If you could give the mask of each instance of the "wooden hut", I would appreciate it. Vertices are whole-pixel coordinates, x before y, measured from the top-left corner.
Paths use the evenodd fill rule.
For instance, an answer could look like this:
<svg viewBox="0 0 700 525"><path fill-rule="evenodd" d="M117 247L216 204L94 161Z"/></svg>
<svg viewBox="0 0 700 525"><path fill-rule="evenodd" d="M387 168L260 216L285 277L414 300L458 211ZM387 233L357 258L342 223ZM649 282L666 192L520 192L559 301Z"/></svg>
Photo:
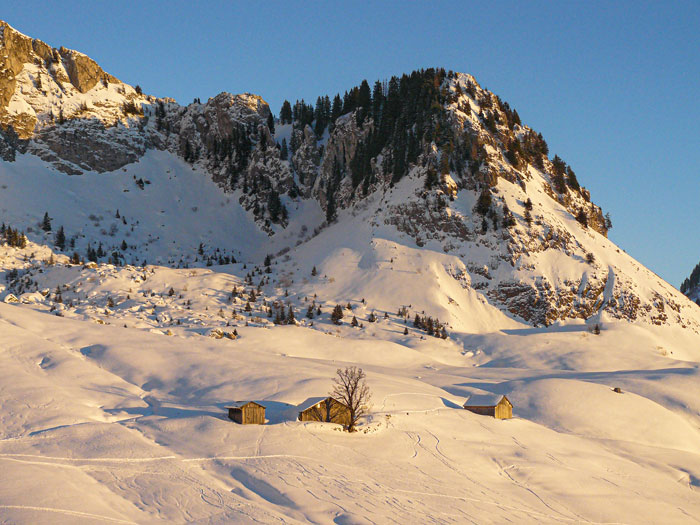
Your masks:
<svg viewBox="0 0 700 525"><path fill-rule="evenodd" d="M227 408L229 418L233 421L240 424L265 424L265 407L262 405L254 401L239 401L241 402L236 402Z"/></svg>
<svg viewBox="0 0 700 525"><path fill-rule="evenodd" d="M299 421L310 421L331 422L346 426L350 425L350 412L347 406L331 397L316 397L308 399L299 406Z"/></svg>
<svg viewBox="0 0 700 525"><path fill-rule="evenodd" d="M483 395L473 395L464 403L464 408L477 414L491 416L500 419L507 419L512 418L512 413L513 405L505 395L491 394L485 394Z"/></svg>

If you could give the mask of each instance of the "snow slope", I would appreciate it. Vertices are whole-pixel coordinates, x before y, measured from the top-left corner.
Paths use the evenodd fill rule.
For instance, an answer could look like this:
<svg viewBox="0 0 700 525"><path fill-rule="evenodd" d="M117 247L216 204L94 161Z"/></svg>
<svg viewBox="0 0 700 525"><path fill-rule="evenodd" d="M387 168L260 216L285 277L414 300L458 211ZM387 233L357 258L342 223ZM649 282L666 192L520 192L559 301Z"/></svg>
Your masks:
<svg viewBox="0 0 700 525"><path fill-rule="evenodd" d="M700 402L696 394L700 370L700 348L692 330L602 318L600 336L581 320L533 328L509 318L465 291L448 289L450 256L423 250L416 254L396 242L378 238L364 252L347 231L344 254L329 249L315 276L293 277L306 265L297 253L274 260L269 274L238 264L205 268L181 268L67 264L67 257L31 242L24 250L0 246L0 261L6 273L18 268L21 282L33 281L14 303L0 304L0 457L6 474L0 481L0 516L22 523L261 522L265 523L504 522L692 522L700 512ZM356 364L366 371L373 396L372 411L350 436L334 424L296 422L299 404L330 391L336 368ZM409 319L424 305L451 323L447 340L427 336L391 308L404 294L412 300ZM498 421L460 409L467 396L485 392L507 394L514 404L514 420ZM224 406L238 399L256 399L268 408L266 426L239 426L227 420ZM293 307L299 319L295 325L275 326L266 315L266 306L281 301ZM481 314L480 326L461 320L433 290L447 293ZM329 322L330 310L337 303L352 303L339 327ZM263 283L249 313L244 307L259 278ZM312 300L323 312L312 319L301 316ZM403 274L413 268L414 292L408 293ZM352 314L363 323L358 328L348 326ZM58 286L64 302L55 301ZM322 233L308 245L324 240ZM316 260L310 248L308 264Z"/></svg>
<svg viewBox="0 0 700 525"><path fill-rule="evenodd" d="M88 242L103 241L107 253L118 248L124 240L130 247L125 251L126 261L177 264L180 260L194 262L200 242L210 251L215 247L238 258L258 260L264 257L267 235L261 232L236 201L236 194L224 194L207 174L194 170L169 152L150 150L136 163L111 173L86 173L80 176L67 176L48 167L46 163L32 155L19 155L15 162L2 164L0 168L0 186L2 193L0 213L5 224L30 225L36 235L29 234L30 239L51 241L60 226L64 226L68 238L75 237L75 247L67 249L68 254L75 250L84 255ZM46 238L39 227L45 211L53 218L53 232ZM143 189L136 183L143 180Z"/></svg>
<svg viewBox="0 0 700 525"><path fill-rule="evenodd" d="M447 365L427 353L413 353L393 341L378 339L367 345L349 335L341 338L301 327L262 328L240 327L238 340L214 340L186 332L174 337L46 315L22 305L0 305L1 389L0 459L5 474L0 482L0 513L11 522L91 523L192 522L320 522L355 523L412 522L644 522L689 523L700 514L700 406L697 399L698 361L685 363L661 356L647 359L647 366L594 371L549 368L473 367L468 356ZM365 368L373 394L373 412L356 434L348 435L332 424L296 422L296 407L309 397L328 392L336 367L356 363ZM507 392L514 402L514 420L498 421L461 410L460 405L469 392ZM223 407L233 399L257 399L267 406L267 426L238 426L226 419ZM502 353L521 354L527 337L483 336ZM587 352L589 343L577 331L562 334L571 351ZM630 336L624 333L609 338L610 347ZM613 393L611 386L622 386L623 394ZM407 353L403 361L392 356Z"/></svg>

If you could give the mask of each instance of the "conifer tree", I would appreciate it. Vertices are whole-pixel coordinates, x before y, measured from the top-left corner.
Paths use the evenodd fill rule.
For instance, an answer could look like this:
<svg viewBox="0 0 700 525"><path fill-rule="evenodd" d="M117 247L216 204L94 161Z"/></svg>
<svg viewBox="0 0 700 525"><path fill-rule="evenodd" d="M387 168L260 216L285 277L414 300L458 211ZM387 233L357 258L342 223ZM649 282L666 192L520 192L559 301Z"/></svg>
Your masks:
<svg viewBox="0 0 700 525"><path fill-rule="evenodd" d="M372 116L376 126L379 122L381 114L381 110L384 98L382 84L378 79L374 85L372 96Z"/></svg>
<svg viewBox="0 0 700 525"><path fill-rule="evenodd" d="M428 335L434 335L434 324L433 319L429 316L428 316L425 322L425 329Z"/></svg>
<svg viewBox="0 0 700 525"><path fill-rule="evenodd" d="M516 224L515 218L510 210L506 204L504 207L504 213L502 222L503 228L507 228L514 227Z"/></svg>
<svg viewBox="0 0 700 525"><path fill-rule="evenodd" d="M478 198L476 206L475 211L484 217L488 213L491 208L492 201L490 189L485 186L482 190Z"/></svg>
<svg viewBox="0 0 700 525"><path fill-rule="evenodd" d="M359 110L357 114L357 119L358 125L362 125L365 119L372 109L370 87L366 80L363 80L358 91L357 100L356 104Z"/></svg>
<svg viewBox="0 0 700 525"><path fill-rule="evenodd" d="M41 226L43 231L47 232L51 231L52 227L51 226L51 220L47 212L46 211Z"/></svg>
<svg viewBox="0 0 700 525"><path fill-rule="evenodd" d="M279 194L276 190L271 190L268 199L268 208L272 222L277 223L279 220L283 207L280 199Z"/></svg>
<svg viewBox="0 0 700 525"><path fill-rule="evenodd" d="M284 100L279 116L281 124L292 124L292 109L290 104L288 100Z"/></svg>
<svg viewBox="0 0 700 525"><path fill-rule="evenodd" d="M341 306L340 305L336 305L333 310L331 316L331 320L334 324L339 325L341 324L343 316L343 310Z"/></svg>
<svg viewBox="0 0 700 525"><path fill-rule="evenodd" d="M442 175L446 175L450 173L449 155L449 151L446 146L441 153L440 162L440 172Z"/></svg>
<svg viewBox="0 0 700 525"><path fill-rule="evenodd" d="M566 193L566 182L564 177L566 170L566 163L556 155L552 161L553 173L554 171L552 180L554 188L556 192L562 194Z"/></svg>
<svg viewBox="0 0 700 525"><path fill-rule="evenodd" d="M322 97L318 97L316 103L314 114L314 131L317 136L321 137L325 129L327 123L326 121L324 107L324 100Z"/></svg>
<svg viewBox="0 0 700 525"><path fill-rule="evenodd" d="M287 316L285 320L286 324L294 324L296 323L296 319L294 313L291 303L288 307L288 311Z"/></svg>
<svg viewBox="0 0 700 525"><path fill-rule="evenodd" d="M579 208L577 213L576 216L576 220L585 228L589 227L588 226L588 218L586 212L582 209L584 208Z"/></svg>
<svg viewBox="0 0 700 525"><path fill-rule="evenodd" d="M436 170L432 167L429 167L427 171L424 185L425 189L429 190L436 186L438 182L438 178Z"/></svg>
<svg viewBox="0 0 700 525"><path fill-rule="evenodd" d="M287 160L288 158L288 148L286 140L286 138L283 138L282 140L280 154L280 159L283 160Z"/></svg>
<svg viewBox="0 0 700 525"><path fill-rule="evenodd" d="M333 100L331 111L331 121L333 124L342 113L342 101L340 95L336 94Z"/></svg>
<svg viewBox="0 0 700 525"><path fill-rule="evenodd" d="M606 213L604 218L605 226L606 230L609 230L613 228L613 226L609 212L607 213Z"/></svg>
<svg viewBox="0 0 700 525"><path fill-rule="evenodd" d="M569 165L566 169L567 175L567 182L568 186L572 188L575 191L580 191L580 185L577 179L576 175Z"/></svg>
<svg viewBox="0 0 700 525"><path fill-rule="evenodd" d="M64 250L65 248L66 239L63 226L61 226L56 234L55 240L55 244L60 250Z"/></svg>

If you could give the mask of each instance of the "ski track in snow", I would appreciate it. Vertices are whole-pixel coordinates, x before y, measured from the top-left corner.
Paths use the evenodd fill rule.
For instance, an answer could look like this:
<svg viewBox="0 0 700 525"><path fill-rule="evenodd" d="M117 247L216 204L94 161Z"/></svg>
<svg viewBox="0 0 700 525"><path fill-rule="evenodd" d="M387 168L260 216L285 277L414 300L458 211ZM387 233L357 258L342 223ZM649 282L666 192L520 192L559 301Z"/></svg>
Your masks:
<svg viewBox="0 0 700 525"><path fill-rule="evenodd" d="M137 522L131 521L88 513L63 509L54 508L23 505L6 505L0 504L0 509L15 510L23 510L62 514L64 515L82 518L88 518L102 521L135 525L137 524Z"/></svg>

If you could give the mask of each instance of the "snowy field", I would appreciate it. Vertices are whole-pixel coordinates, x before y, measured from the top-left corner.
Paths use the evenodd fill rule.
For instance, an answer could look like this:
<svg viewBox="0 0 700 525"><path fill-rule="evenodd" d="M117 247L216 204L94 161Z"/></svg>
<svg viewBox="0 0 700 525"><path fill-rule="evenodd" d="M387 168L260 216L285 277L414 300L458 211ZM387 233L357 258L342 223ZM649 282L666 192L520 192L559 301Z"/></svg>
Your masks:
<svg viewBox="0 0 700 525"><path fill-rule="evenodd" d="M237 340L211 338L200 326L216 326L218 297L206 291L243 283L233 267L191 271L156 267L145 282L128 281L129 269L67 267L59 264L42 274L72 272L113 272L114 277L94 280L93 302L130 285L135 299L120 311L119 303L106 315L102 307L58 308L64 317L53 315L40 300L0 305L0 515L7 523L277 523L501 523L506 522L695 523L700 515L700 351L684 330L608 321L600 335L593 335L582 321L538 329L521 327L480 333L453 332L447 340L422 337L413 327L405 337L396 314L360 329L329 324L326 314L297 326L275 326L262 320L258 327L235 318L220 319L222 330L238 330ZM308 398L328 394L336 368L351 364L364 367L373 395L372 412L355 434L343 433L337 425L296 421L297 407ZM469 393L506 393L514 405L514 419L499 421L460 409ZM224 405L239 399L256 399L267 407L266 426L238 426L227 419ZM181 324L174 323L178 304L164 293L159 307L132 308L155 298L136 289L143 285L160 290L171 286L201 300L180 311ZM3 259L9 265L12 249L5 248Z"/></svg>

